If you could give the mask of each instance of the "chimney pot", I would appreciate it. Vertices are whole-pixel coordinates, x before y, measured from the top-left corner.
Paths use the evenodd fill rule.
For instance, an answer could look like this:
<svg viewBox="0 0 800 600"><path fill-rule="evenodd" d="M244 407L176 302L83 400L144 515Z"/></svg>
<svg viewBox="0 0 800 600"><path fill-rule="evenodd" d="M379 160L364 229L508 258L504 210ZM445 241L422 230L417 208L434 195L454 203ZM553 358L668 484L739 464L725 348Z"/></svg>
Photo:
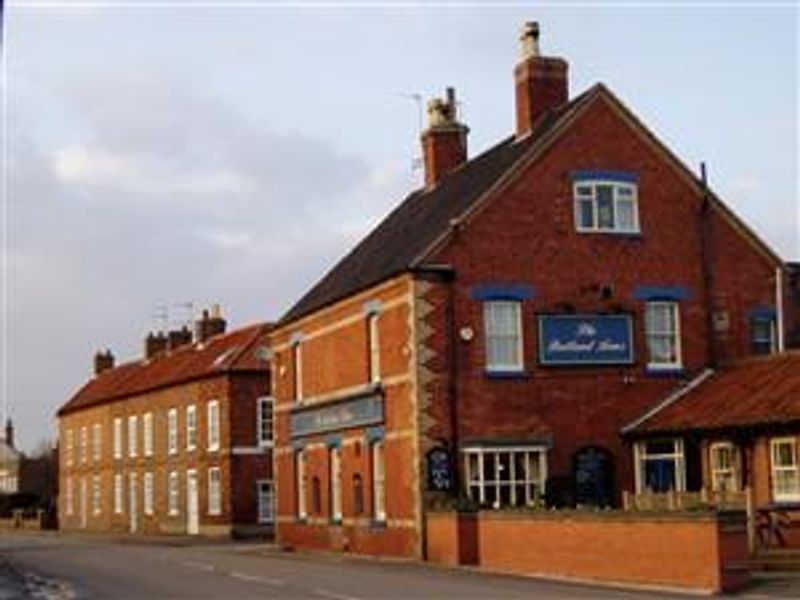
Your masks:
<svg viewBox="0 0 800 600"><path fill-rule="evenodd" d="M523 25L520 36L520 57L522 61L533 57L539 56L539 38L540 32L538 22L527 22Z"/></svg>
<svg viewBox="0 0 800 600"><path fill-rule="evenodd" d="M203 343L213 336L224 333L226 328L226 321L221 315L220 305L216 304L212 306L210 317L208 310L203 310L201 318L195 322L195 340L199 343Z"/></svg>
<svg viewBox="0 0 800 600"><path fill-rule="evenodd" d="M5 426L5 440L6 444L12 448L14 448L14 427L11 419L7 418Z"/></svg>
<svg viewBox="0 0 800 600"><path fill-rule="evenodd" d="M467 157L467 140L468 128L458 121L458 110L454 87L447 87L445 99L437 98L431 99L428 103L428 128L421 134L425 169L425 180L426 186L432 186L438 183L443 177L466 161Z"/></svg>
<svg viewBox="0 0 800 600"><path fill-rule="evenodd" d="M150 331L145 339L145 359L151 359L165 352L167 348L167 338L163 332L159 332L155 334Z"/></svg>
<svg viewBox="0 0 800 600"><path fill-rule="evenodd" d="M516 133L519 138L531 132L544 114L565 104L568 100L568 63L561 58L541 56L539 46L539 26L535 21L524 24L520 38L521 46L521 58L514 71L516 94Z"/></svg>
<svg viewBox="0 0 800 600"><path fill-rule="evenodd" d="M98 351L94 357L94 372L96 376L107 370L114 369L115 359L109 348L104 351Z"/></svg>

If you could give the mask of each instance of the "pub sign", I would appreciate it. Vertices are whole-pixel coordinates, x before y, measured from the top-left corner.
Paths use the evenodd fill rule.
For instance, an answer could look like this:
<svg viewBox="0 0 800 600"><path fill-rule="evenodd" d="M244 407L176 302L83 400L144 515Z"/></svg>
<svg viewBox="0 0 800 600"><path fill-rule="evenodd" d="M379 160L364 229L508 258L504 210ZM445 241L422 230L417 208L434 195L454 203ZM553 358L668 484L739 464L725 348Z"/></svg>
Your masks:
<svg viewBox="0 0 800 600"><path fill-rule="evenodd" d="M542 365L588 365L631 364L633 359L632 320L630 315L613 315L572 314L568 315L539 315L539 358Z"/></svg>

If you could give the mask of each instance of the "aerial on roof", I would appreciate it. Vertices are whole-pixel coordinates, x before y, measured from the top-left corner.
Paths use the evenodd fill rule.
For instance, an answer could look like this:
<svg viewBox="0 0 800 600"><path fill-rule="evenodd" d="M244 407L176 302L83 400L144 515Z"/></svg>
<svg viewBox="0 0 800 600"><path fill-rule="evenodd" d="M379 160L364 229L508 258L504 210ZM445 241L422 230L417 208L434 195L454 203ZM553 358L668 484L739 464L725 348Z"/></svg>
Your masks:
<svg viewBox="0 0 800 600"><path fill-rule="evenodd" d="M800 422L800 350L745 360L714 373L692 388L626 431L630 435L695 431L726 430L743 427L759 427L795 424Z"/></svg>
<svg viewBox="0 0 800 600"><path fill-rule="evenodd" d="M267 334L272 326L266 323L259 323L209 338L203 343L188 344L152 358L133 361L105 370L91 379L58 411L58 415L165 387L194 380L235 372L266 372L268 366L263 354Z"/></svg>

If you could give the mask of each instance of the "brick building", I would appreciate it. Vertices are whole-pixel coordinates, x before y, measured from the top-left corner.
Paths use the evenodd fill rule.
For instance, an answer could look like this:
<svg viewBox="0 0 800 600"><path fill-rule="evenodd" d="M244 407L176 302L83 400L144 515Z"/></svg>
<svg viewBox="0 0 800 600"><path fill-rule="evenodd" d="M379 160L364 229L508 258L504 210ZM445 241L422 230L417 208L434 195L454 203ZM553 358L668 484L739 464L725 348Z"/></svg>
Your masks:
<svg viewBox="0 0 800 600"><path fill-rule="evenodd" d="M204 312L193 337L188 328L167 333L147 334L144 358L116 366L111 352L99 352L95 357L95 375L58 411L60 450L59 482L60 486L59 515L61 529L145 533L180 533L214 535L270 534L273 519L272 442L272 403L268 395L267 324L257 324L225 333L225 321L217 312Z"/></svg>
<svg viewBox="0 0 800 600"><path fill-rule="evenodd" d="M426 185L412 193L286 313L271 335L277 479L277 537L283 545L409 556L425 556L424 519L430 506L464 496L488 509L541 503L617 505L622 489L634 489L634 465L620 430L708 368L750 355L777 351L793 316L782 308L788 295L784 263L602 83L569 98L567 61L540 55L537 24L527 24L521 37L521 58L514 70L516 132L481 154L468 160L467 127L458 121L454 91L428 104L429 127L422 133Z"/></svg>

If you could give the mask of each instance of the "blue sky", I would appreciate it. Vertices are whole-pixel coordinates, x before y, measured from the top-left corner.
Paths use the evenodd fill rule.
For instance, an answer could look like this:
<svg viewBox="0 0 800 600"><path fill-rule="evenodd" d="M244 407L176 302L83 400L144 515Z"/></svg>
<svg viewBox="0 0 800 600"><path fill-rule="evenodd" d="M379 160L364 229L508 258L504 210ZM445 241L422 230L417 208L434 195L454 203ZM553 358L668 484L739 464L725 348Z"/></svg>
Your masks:
<svg viewBox="0 0 800 600"><path fill-rule="evenodd" d="M434 96L455 85L470 132L472 156L513 131L513 69L519 26L528 19L541 21L543 53L569 59L572 95L602 80L692 168L706 160L712 186L782 257L800 259L798 195L798 10L794 5L616 5L416 6L271 7L229 2L201 8L180 3L106 3L102 6L17 2L7 7L4 55L6 70L9 331L6 394L23 443L30 446L50 433L51 414L90 374L91 355L100 346L110 346L121 360L136 358L158 306L169 306L174 323L187 316L179 304L193 300L195 309L220 301L233 324L275 318L423 177L412 165L419 155L417 105L408 95Z"/></svg>

